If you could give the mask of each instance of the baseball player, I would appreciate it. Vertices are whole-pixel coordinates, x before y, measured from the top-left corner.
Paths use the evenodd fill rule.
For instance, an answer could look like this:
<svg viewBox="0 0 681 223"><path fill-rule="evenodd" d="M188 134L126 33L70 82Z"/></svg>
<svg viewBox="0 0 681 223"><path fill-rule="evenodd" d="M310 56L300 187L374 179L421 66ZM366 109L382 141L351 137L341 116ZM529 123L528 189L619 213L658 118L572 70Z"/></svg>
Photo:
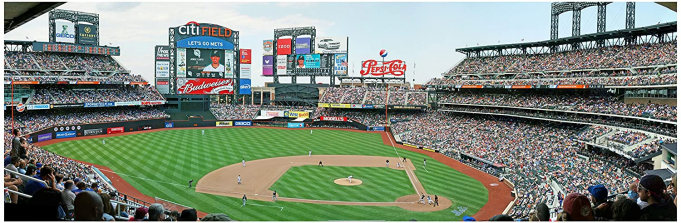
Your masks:
<svg viewBox="0 0 681 223"><path fill-rule="evenodd" d="M311 150L309 150L309 154L308 157L311 157Z"/></svg>
<svg viewBox="0 0 681 223"><path fill-rule="evenodd" d="M406 162L407 158L405 157L403 157L403 162Z"/></svg>
<svg viewBox="0 0 681 223"><path fill-rule="evenodd" d="M245 194L244 195L242 198L243 204L242 202L242 207L246 205L247 198Z"/></svg>
<svg viewBox="0 0 681 223"><path fill-rule="evenodd" d="M238 184L241 184L241 178L239 174L238 177Z"/></svg>
<svg viewBox="0 0 681 223"><path fill-rule="evenodd" d="M105 144L105 139L103 139L103 144Z"/></svg>
<svg viewBox="0 0 681 223"><path fill-rule="evenodd" d="M205 132L204 131L206 130L202 130L202 134L203 136Z"/></svg>
<svg viewBox="0 0 681 223"><path fill-rule="evenodd" d="M272 198L275 203L277 198L277 193L275 189L273 193L273 198Z"/></svg>
<svg viewBox="0 0 681 223"><path fill-rule="evenodd" d="M386 160L386 167L389 167L389 160Z"/></svg>
<svg viewBox="0 0 681 223"><path fill-rule="evenodd" d="M416 203L424 203L425 205L425 199L424 201L425 195L423 192L418 202Z"/></svg>
<svg viewBox="0 0 681 223"><path fill-rule="evenodd" d="M397 168L400 168L400 163L398 161L397 166Z"/></svg>
<svg viewBox="0 0 681 223"><path fill-rule="evenodd" d="M424 164L424 167L426 167L426 159L424 159L424 163L423 161Z"/></svg>
<svg viewBox="0 0 681 223"><path fill-rule="evenodd" d="M439 206L439 202L438 204L439 200L437 195L435 195L434 207L437 206Z"/></svg>
<svg viewBox="0 0 681 223"><path fill-rule="evenodd" d="M245 159L242 159L242 166L245 167Z"/></svg>
<svg viewBox="0 0 681 223"><path fill-rule="evenodd" d="M322 161L320 161L318 165L318 167L323 167Z"/></svg>
<svg viewBox="0 0 681 223"><path fill-rule="evenodd" d="M191 188L193 181L193 180L192 178L189 182L189 188Z"/></svg>
<svg viewBox="0 0 681 223"><path fill-rule="evenodd" d="M311 135L313 132L313 130L311 130L310 133Z"/></svg>
<svg viewBox="0 0 681 223"><path fill-rule="evenodd" d="M429 206L431 204L433 204L433 200L431 198L429 194L427 197L428 202Z"/></svg>
<svg viewBox="0 0 681 223"><path fill-rule="evenodd" d="M353 175L351 175L348 177L350 184L352 181Z"/></svg>

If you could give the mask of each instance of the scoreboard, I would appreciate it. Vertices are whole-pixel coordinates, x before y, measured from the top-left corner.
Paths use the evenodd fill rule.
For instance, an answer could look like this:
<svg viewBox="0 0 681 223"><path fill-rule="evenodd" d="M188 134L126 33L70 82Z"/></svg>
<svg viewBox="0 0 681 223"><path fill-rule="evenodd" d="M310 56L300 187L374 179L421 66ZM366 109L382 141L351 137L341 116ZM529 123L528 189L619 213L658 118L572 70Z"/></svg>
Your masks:
<svg viewBox="0 0 681 223"><path fill-rule="evenodd" d="M92 46L76 44L62 43L55 43L37 42L33 42L33 51L40 52L60 52L75 53L92 54L105 55L116 56L120 56L120 47L96 46Z"/></svg>

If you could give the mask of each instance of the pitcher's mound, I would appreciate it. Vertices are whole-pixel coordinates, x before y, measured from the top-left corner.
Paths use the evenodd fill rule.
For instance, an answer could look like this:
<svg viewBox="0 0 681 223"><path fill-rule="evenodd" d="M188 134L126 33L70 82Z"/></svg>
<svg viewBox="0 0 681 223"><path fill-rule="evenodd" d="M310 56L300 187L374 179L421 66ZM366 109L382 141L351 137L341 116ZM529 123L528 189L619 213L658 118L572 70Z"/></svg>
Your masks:
<svg viewBox="0 0 681 223"><path fill-rule="evenodd" d="M334 179L334 183L339 184L337 185L349 186L353 186L362 184L362 181L358 179L352 179L352 183L351 184L347 178L340 178L335 180Z"/></svg>
<svg viewBox="0 0 681 223"><path fill-rule="evenodd" d="M395 202L401 203L397 206L410 211L427 212L438 211L443 210L448 208L453 204L450 200L442 196L438 196L439 204L438 206L433 206L433 204L428 204L418 203L416 202L421 198L415 194L413 195L409 195L398 198ZM431 198L434 199L434 195L431 195ZM427 203L427 199L426 202Z"/></svg>

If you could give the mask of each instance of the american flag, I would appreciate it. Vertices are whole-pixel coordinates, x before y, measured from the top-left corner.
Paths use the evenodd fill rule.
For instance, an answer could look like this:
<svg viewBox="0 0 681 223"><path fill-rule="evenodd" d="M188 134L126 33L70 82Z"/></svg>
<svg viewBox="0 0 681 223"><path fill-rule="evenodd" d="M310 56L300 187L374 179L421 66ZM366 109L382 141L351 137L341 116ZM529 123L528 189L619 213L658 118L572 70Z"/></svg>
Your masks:
<svg viewBox="0 0 681 223"><path fill-rule="evenodd" d="M341 62L341 66L343 66L347 67L348 66L348 62L347 64L346 60L342 60Z"/></svg>

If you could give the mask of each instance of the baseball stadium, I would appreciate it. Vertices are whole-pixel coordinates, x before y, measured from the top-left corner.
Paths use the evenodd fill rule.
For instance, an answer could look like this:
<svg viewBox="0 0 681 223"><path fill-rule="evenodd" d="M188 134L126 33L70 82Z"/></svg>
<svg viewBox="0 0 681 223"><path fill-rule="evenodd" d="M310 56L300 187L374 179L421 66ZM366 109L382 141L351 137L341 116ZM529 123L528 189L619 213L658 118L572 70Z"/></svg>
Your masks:
<svg viewBox="0 0 681 223"><path fill-rule="evenodd" d="M343 7L356 7L356 14L377 9L415 10L441 20L457 17L428 12L426 8L469 10L520 12L525 19L546 22L542 29L518 22L499 23L524 36L514 41L503 39L483 44L488 35L503 35L479 20L450 21L480 31L454 35L450 38L471 38L478 43L414 43L418 51L403 50L412 35L446 35L426 24L406 32L404 39L381 31L361 36L371 25L358 26L340 34L334 24L306 13L290 15L283 11L312 11L331 8L344 11L337 3L245 3L232 6L241 13L232 20L199 15L149 12L149 8L195 12L201 10L164 3L141 3L5 2L4 73L5 221L493 221L676 221L677 71L677 35L676 2L433 3L349 3ZM436 46L449 52L438 66L429 65L430 57L419 53L433 49L423 46ZM282 21L272 22L264 14L269 8L281 11ZM397 12L387 18L376 15L376 20L400 20ZM352 22L355 15L339 13L338 18ZM232 7L229 3L216 3L215 8ZM262 10L248 15L248 8Z"/></svg>

